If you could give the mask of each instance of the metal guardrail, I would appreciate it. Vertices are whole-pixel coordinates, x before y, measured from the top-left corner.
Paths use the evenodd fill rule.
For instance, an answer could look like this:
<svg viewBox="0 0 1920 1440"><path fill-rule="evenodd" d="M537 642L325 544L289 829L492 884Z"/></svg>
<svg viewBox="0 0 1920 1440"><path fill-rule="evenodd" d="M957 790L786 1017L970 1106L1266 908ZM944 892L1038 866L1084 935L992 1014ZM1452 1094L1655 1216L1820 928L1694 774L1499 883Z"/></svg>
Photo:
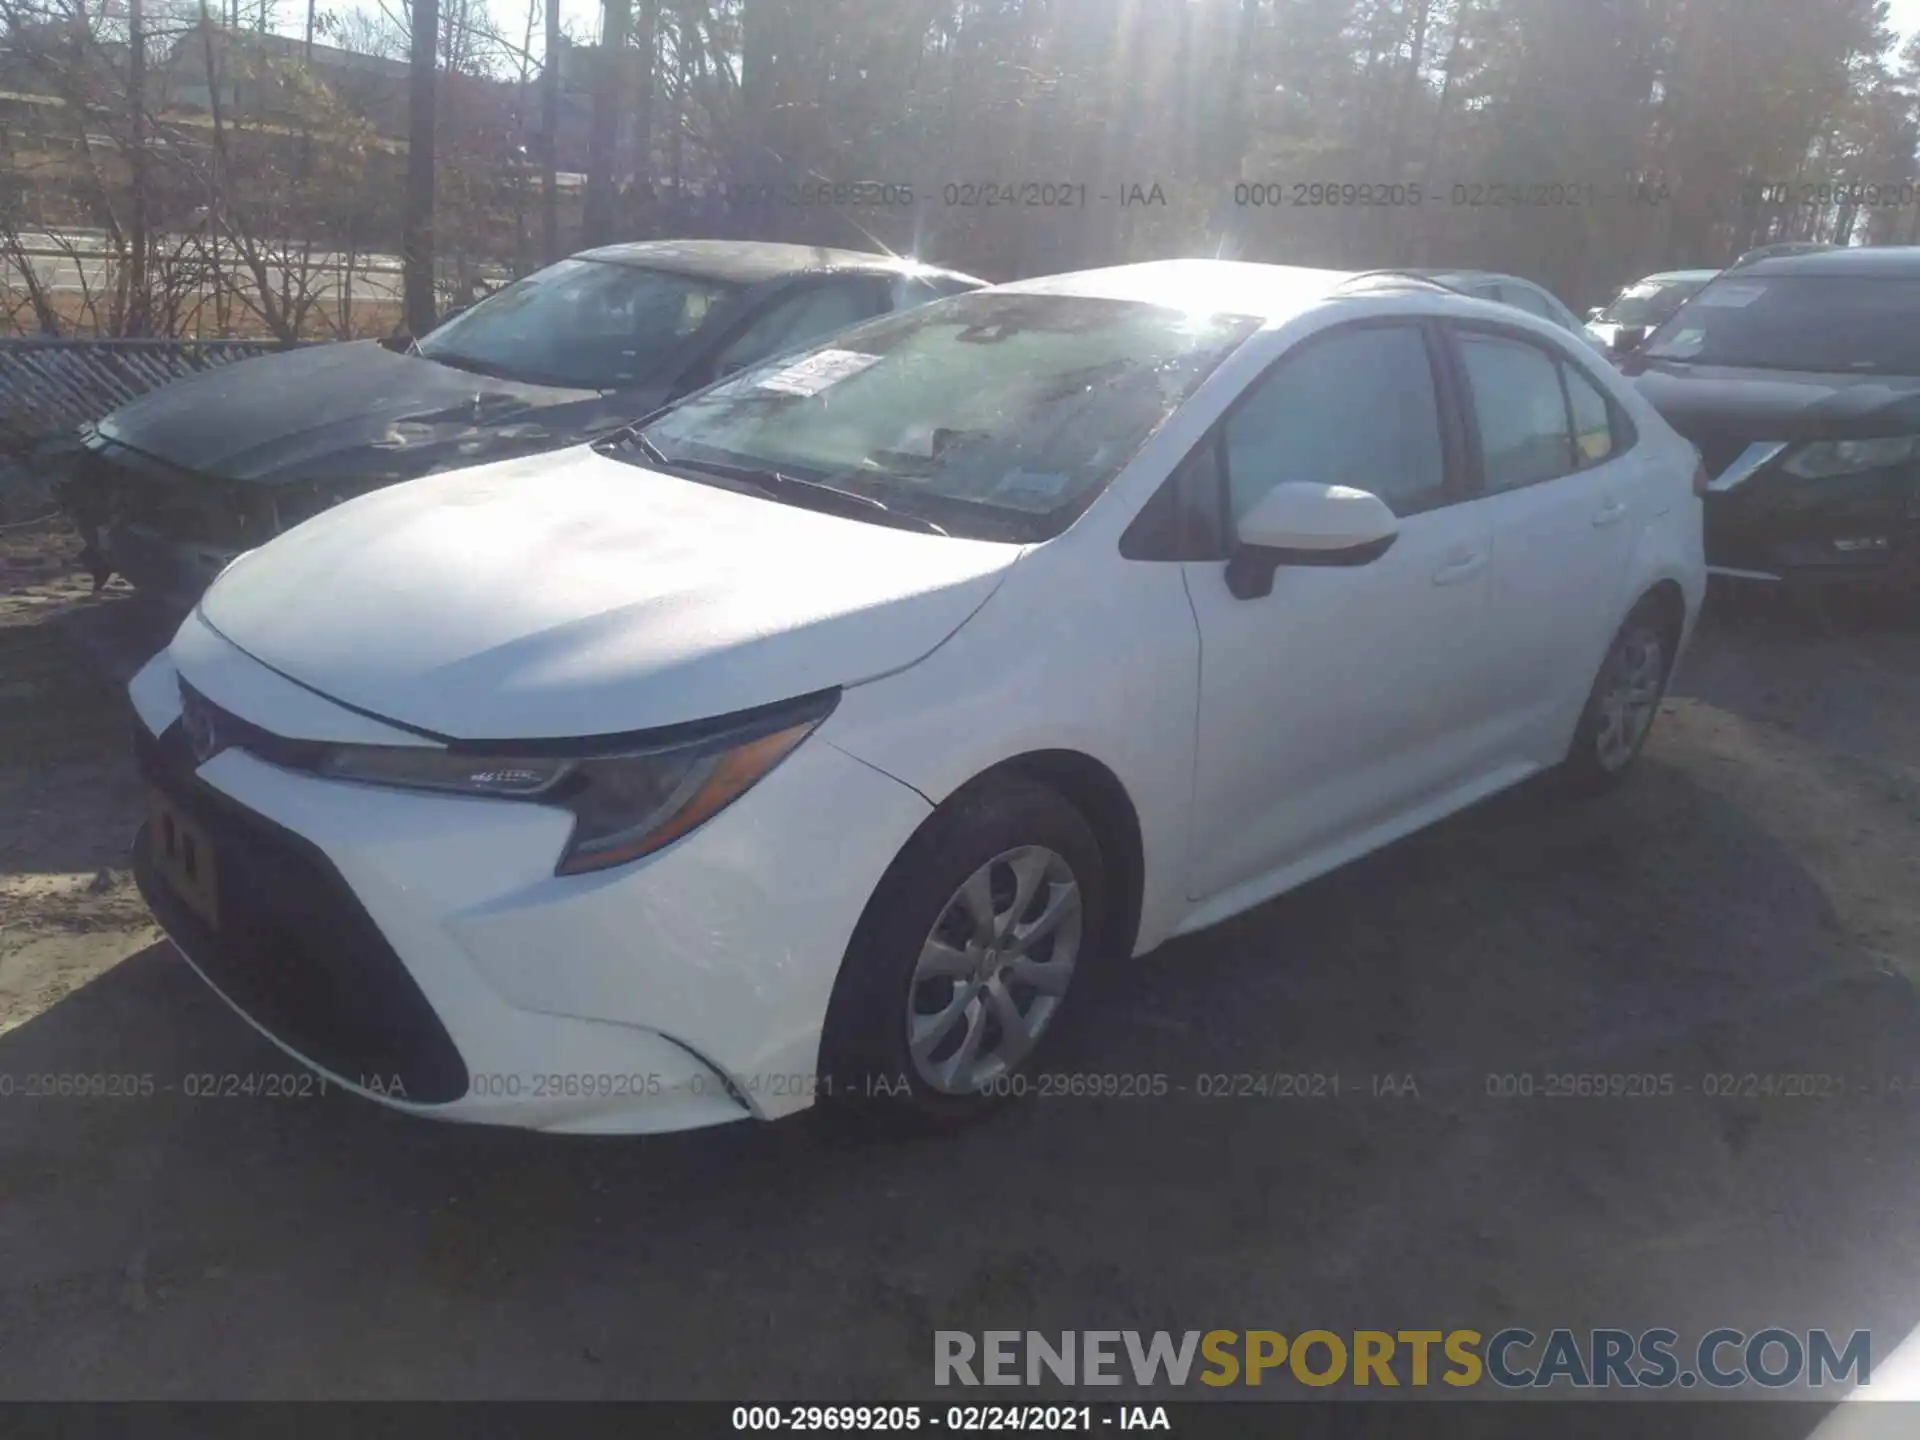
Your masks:
<svg viewBox="0 0 1920 1440"><path fill-rule="evenodd" d="M82 423L96 419L140 395L191 374L288 347L272 340L70 339L34 338L0 338L0 456L25 459L49 443L71 438Z"/></svg>

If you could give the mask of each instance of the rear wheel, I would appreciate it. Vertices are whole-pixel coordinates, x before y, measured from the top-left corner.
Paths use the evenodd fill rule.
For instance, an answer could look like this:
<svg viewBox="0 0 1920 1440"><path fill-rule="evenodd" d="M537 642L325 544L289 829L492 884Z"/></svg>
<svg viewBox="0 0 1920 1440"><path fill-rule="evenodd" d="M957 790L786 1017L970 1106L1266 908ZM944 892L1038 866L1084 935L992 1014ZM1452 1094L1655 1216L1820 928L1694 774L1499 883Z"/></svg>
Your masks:
<svg viewBox="0 0 1920 1440"><path fill-rule="evenodd" d="M836 985L823 1044L823 1069L840 1110L928 1123L963 1122L1026 1090L1023 1078L1052 1040L1076 975L1098 955L1106 933L1107 879L1101 848L1084 817L1061 794L1032 781L1010 777L961 796L933 817L890 868L854 936Z"/></svg>
<svg viewBox="0 0 1920 1440"><path fill-rule="evenodd" d="M1674 638L1657 605L1649 598L1635 607L1617 633L1601 665L1563 767L1563 776L1578 789L1593 791L1609 788L1625 778L1644 746L1665 692L1674 657Z"/></svg>

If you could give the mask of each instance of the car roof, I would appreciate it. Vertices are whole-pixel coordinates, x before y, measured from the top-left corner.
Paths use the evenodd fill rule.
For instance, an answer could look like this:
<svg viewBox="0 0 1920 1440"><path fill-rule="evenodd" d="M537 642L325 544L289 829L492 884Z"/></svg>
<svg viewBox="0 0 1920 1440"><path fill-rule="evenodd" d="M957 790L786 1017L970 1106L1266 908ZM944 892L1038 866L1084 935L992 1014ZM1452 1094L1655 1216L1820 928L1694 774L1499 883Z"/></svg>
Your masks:
<svg viewBox="0 0 1920 1440"><path fill-rule="evenodd" d="M995 288L1003 292L1130 300L1197 312L1235 313L1269 319L1287 318L1328 297L1360 272L1211 259L1182 259L1143 262L1074 272L1015 282Z"/></svg>
<svg viewBox="0 0 1920 1440"><path fill-rule="evenodd" d="M1704 283L1720 275L1722 271L1715 269L1693 269L1652 273L1634 281L1626 288L1647 283Z"/></svg>
<svg viewBox="0 0 1920 1440"><path fill-rule="evenodd" d="M1526 277L1504 272L1497 272L1478 269L1446 268L1409 268L1399 273L1425 277L1440 283L1452 285L1461 282L1482 282L1486 281L1507 282L1524 285L1550 295L1550 288Z"/></svg>
<svg viewBox="0 0 1920 1440"><path fill-rule="evenodd" d="M1268 322L1292 318L1322 301L1341 296L1375 295L1398 286L1423 286L1473 306L1492 304L1460 293L1445 278L1472 275L1502 278L1498 273L1403 269L1352 271L1210 259L1185 259L1143 262L1032 279L995 287L996 291L1130 300L1192 311L1253 316Z"/></svg>
<svg viewBox="0 0 1920 1440"><path fill-rule="evenodd" d="M1754 261L1740 268L1739 273L1742 279L1774 275L1827 275L1920 278L1920 246L1863 246L1792 255L1775 256Z"/></svg>
<svg viewBox="0 0 1920 1440"><path fill-rule="evenodd" d="M965 274L886 254L775 242L710 239L685 239L623 243L586 250L572 257L634 266L738 284L756 284L803 274L852 273L892 276L918 274L957 280L983 287L987 282Z"/></svg>
<svg viewBox="0 0 1920 1440"><path fill-rule="evenodd" d="M1523 278L1479 269L1444 268L1438 267L1411 267L1402 272L1442 281L1459 280L1494 280Z"/></svg>

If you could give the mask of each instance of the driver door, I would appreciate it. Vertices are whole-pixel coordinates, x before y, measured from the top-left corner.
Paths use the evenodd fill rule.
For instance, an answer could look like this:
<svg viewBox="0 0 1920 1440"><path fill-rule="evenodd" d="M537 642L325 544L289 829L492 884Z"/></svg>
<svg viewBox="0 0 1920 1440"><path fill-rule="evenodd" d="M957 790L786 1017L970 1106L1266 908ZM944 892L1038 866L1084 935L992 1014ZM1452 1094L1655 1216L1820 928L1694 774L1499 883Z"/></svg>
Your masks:
<svg viewBox="0 0 1920 1440"><path fill-rule="evenodd" d="M1230 593L1220 561L1187 561L1184 570L1203 645L1188 898L1205 901L1242 887L1277 891L1289 870L1303 878L1371 845L1371 834L1473 782L1493 765L1496 730L1489 686L1504 642L1492 629L1487 586L1491 542L1480 508L1468 494L1460 431L1437 335L1416 319L1342 325L1309 338L1246 389L1194 462L1213 470L1231 524L1279 482L1335 483L1370 490L1388 502L1399 520L1399 536L1379 559L1350 567L1280 566L1269 595L1243 601Z"/></svg>

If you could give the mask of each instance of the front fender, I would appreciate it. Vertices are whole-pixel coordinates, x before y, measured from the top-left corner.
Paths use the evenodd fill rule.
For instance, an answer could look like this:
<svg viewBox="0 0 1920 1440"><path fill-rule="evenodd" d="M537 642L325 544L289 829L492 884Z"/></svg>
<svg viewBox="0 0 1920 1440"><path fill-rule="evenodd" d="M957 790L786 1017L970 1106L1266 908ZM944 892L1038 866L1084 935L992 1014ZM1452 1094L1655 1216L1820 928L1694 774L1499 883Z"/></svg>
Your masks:
<svg viewBox="0 0 1920 1440"><path fill-rule="evenodd" d="M1136 954L1163 940L1184 909L1184 876L1192 795L1200 655L1199 636L1178 564L1085 562L1053 542L1024 557L995 594L947 641L910 668L849 688L820 737L941 804L969 781L1008 760L1042 751L1067 751L1087 756L1107 768L1125 789L1139 821L1143 868L1143 891Z"/></svg>

